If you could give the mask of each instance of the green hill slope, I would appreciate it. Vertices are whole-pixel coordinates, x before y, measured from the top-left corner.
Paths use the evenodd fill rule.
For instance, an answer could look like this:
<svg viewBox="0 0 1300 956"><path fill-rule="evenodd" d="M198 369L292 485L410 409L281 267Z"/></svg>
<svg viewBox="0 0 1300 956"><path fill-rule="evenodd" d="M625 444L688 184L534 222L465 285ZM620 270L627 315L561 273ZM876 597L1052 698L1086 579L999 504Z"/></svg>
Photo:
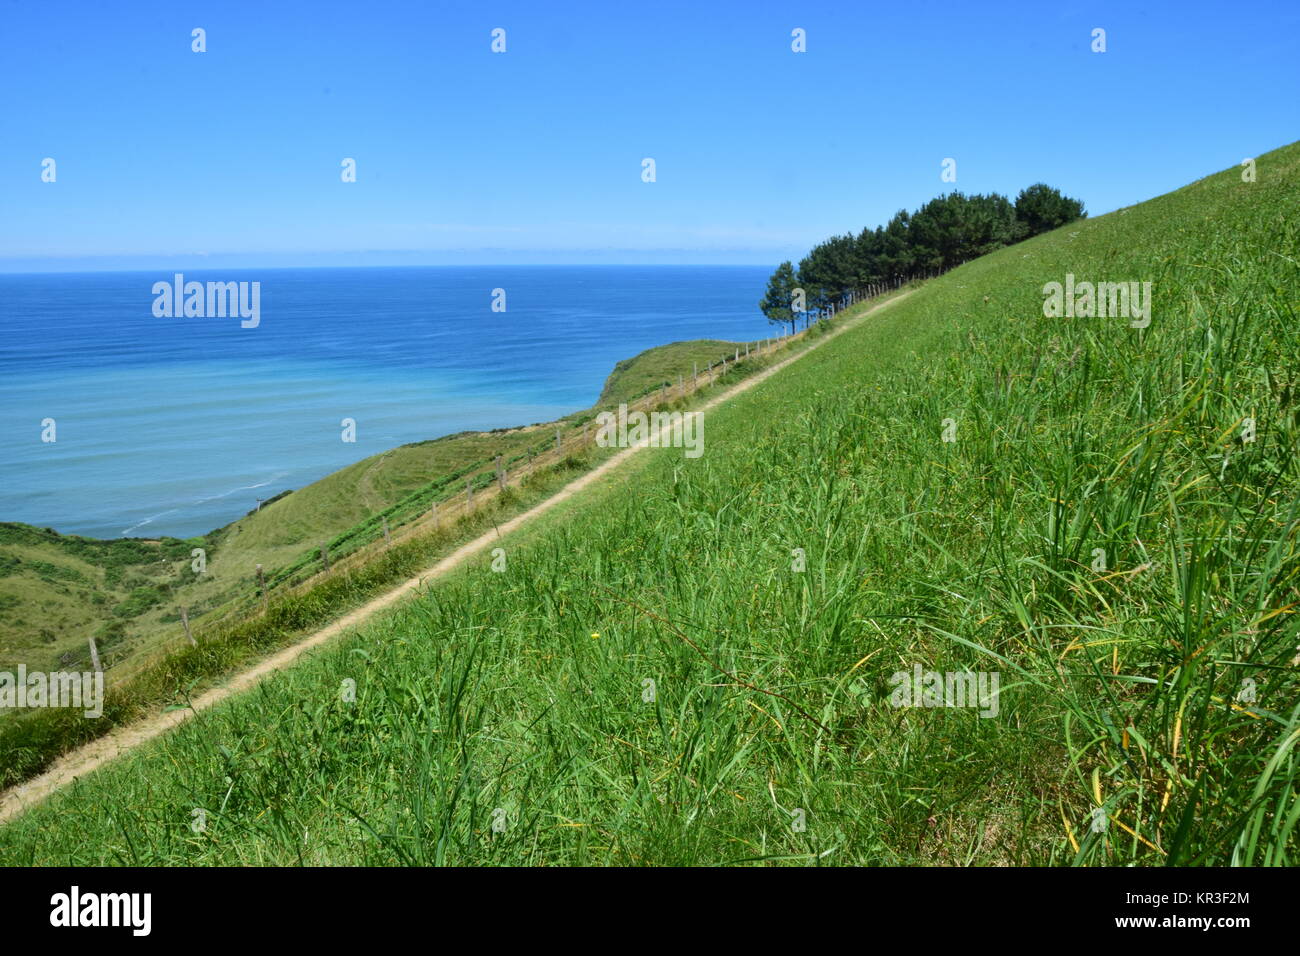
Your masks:
<svg viewBox="0 0 1300 956"><path fill-rule="evenodd" d="M737 352L737 343L721 340L704 339L672 343L647 350L632 358L620 361L607 379L597 404L601 406L614 405L632 400L667 383L675 387L681 377L688 383L695 368L703 372L709 365L725 358L732 359ZM742 356L746 353L743 342L738 350ZM756 348L759 342L749 344Z"/></svg>
<svg viewBox="0 0 1300 956"><path fill-rule="evenodd" d="M183 634L178 610L183 605L196 626L230 611L255 593L256 568L260 563L273 584L313 557L322 542L373 536L376 516L409 502L421 511L453 477L458 480L491 472L496 455L511 463L552 443L555 422L486 432L466 432L404 445L347 466L303 488L285 492L241 518L206 535L190 538L97 540L14 523L0 523L0 670L23 664L35 670L87 663L87 638L94 636L103 658L111 664L126 663ZM701 368L736 349L736 343L703 339L658 347L618 363L606 383L596 407L631 400L700 363ZM204 548L206 567L200 575L192 570L193 549Z"/></svg>
<svg viewBox="0 0 1300 956"><path fill-rule="evenodd" d="M454 435L406 445L363 460L263 505L260 509L206 535L190 538L96 540L13 523L0 523L0 668L25 664L31 668L47 668L88 659L87 638L94 635L106 661L119 662L181 633L178 606L187 606L192 622L202 622L205 615L253 593L258 563L273 578L325 542L347 534L408 497L453 475L489 471L495 454L511 458L548 439L545 428ZM192 549L204 548L206 567L201 575L193 572Z"/></svg>
<svg viewBox="0 0 1300 956"><path fill-rule="evenodd" d="M165 863L508 864L923 863L1294 864L1296 847L1298 577L1296 438L1300 423L1299 145L1258 157L1259 182L1245 185L1233 169L1158 199L1047 234L955 269L709 416L701 459L668 448L640 455L625 474L506 542L508 569L494 573L488 558L300 665L91 777L0 831L0 862L11 864ZM1077 280L1153 282L1152 320L1045 317L1043 286ZM997 708L895 706L893 675L915 669L999 675ZM190 829L196 807L207 811L207 830Z"/></svg>

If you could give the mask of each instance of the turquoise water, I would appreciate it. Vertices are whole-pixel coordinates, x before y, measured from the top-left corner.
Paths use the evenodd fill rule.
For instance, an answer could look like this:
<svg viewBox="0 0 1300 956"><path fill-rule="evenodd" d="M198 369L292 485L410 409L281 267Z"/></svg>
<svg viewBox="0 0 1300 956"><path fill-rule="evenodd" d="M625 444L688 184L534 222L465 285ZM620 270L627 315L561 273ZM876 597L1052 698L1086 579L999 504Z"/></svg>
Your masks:
<svg viewBox="0 0 1300 956"><path fill-rule="evenodd" d="M549 420L592 404L615 362L653 346L686 338L761 338L772 332L757 306L770 270L759 266L476 267L267 270L185 274L185 281L260 281L260 324L242 329L240 318L155 318L153 284L174 275L151 272L0 276L0 518L99 537L201 534L229 522L276 492L305 485L347 464L400 444L469 429L490 429ZM356 443L341 441L343 418L356 420ZM506 312L492 312L492 289L506 292ZM41 441L44 419L55 421L56 442Z"/></svg>

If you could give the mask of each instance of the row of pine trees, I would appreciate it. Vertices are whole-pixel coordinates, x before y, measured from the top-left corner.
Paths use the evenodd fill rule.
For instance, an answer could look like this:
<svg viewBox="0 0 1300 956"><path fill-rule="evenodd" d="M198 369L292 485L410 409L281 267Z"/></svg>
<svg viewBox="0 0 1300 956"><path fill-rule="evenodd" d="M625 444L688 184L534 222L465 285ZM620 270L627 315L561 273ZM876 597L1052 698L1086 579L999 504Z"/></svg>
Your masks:
<svg viewBox="0 0 1300 956"><path fill-rule="evenodd" d="M799 318L846 302L853 292L861 296L869 288L937 274L992 251L1086 216L1084 204L1041 182L1021 191L1013 203L1000 193L968 196L957 191L933 199L911 214L901 209L885 226L830 238L813 248L796 269L789 260L780 264L773 274L760 307L771 322L796 326Z"/></svg>

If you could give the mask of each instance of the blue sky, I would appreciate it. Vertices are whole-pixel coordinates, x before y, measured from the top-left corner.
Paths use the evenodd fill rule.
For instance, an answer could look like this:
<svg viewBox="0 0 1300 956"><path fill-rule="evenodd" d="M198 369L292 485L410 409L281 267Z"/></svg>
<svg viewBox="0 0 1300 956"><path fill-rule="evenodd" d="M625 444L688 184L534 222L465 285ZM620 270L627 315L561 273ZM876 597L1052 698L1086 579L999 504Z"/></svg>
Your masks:
<svg viewBox="0 0 1300 956"><path fill-rule="evenodd" d="M606 262L772 263L799 255L828 235L873 225L946 190L1014 192L1042 180L1082 199L1094 215L1149 198L1296 139L1300 123L1300 3L1234 3L708 2L670 3L207 2L0 2L0 271L224 265ZM491 29L506 29L507 53L491 53ZM956 187L940 181L940 163L957 160ZM357 183L339 181L344 157L357 160ZM207 30L207 53L191 52L192 28ZM44 157L57 160L57 182L40 182ZM656 159L657 182L641 182L642 158ZM807 53L791 52L791 30L806 30ZM1107 52L1090 50L1094 27L1107 30Z"/></svg>

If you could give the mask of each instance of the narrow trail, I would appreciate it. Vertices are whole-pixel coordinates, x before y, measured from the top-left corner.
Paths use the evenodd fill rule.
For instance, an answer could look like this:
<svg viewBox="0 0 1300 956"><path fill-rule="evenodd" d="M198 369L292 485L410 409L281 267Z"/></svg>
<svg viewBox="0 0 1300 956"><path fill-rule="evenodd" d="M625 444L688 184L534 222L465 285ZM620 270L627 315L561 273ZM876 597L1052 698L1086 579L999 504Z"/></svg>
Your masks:
<svg viewBox="0 0 1300 956"><path fill-rule="evenodd" d="M289 666L308 651L349 630L355 629L377 614L418 592L426 583L446 575L475 554L499 542L501 537L533 520L610 474L656 439L658 430L639 444L623 450L589 472L571 482L554 495L465 544L424 571L244 671L193 699L187 709L165 712L116 729L60 757L45 772L0 794L0 823L7 822L81 776L85 776L129 750L158 737L197 714L251 687L266 676ZM693 410L705 412L727 402L795 363L857 323L850 321L807 348L750 377ZM899 302L911 294L909 290L866 310L858 320Z"/></svg>

